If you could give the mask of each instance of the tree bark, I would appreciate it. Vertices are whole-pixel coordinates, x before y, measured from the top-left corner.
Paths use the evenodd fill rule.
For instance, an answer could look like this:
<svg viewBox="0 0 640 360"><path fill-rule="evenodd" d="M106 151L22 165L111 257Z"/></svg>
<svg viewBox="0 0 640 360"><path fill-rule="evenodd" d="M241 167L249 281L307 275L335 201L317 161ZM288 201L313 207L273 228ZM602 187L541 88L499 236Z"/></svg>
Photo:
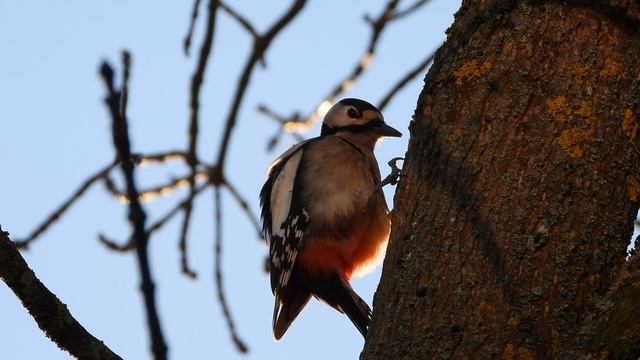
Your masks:
<svg viewBox="0 0 640 360"><path fill-rule="evenodd" d="M638 143L640 104L640 3L636 0L586 1L515 1L465 0L426 78L410 128L411 137L401 180L395 199L392 232L381 281L374 300L374 316L361 359L576 359L585 358L636 359L640 356L640 262L635 255L626 261L626 252L640 200L640 153Z"/></svg>

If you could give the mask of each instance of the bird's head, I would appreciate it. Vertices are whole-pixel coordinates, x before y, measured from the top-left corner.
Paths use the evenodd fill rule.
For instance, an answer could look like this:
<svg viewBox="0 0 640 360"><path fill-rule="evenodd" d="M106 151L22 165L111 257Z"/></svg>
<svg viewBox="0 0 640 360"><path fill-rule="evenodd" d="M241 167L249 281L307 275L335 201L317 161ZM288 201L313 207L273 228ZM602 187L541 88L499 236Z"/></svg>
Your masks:
<svg viewBox="0 0 640 360"><path fill-rule="evenodd" d="M379 110L371 104L363 100L352 98L346 98L335 104L326 114L324 118L321 131L321 135L343 134L362 134L376 139L382 137L402 137L401 133L384 122L383 116Z"/></svg>

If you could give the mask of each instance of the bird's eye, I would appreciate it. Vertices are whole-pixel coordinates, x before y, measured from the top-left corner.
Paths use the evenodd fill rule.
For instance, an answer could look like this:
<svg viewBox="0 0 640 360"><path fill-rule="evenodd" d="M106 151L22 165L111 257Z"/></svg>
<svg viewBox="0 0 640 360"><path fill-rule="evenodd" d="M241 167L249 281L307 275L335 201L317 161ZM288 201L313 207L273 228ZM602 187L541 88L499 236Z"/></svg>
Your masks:
<svg viewBox="0 0 640 360"><path fill-rule="evenodd" d="M354 118L359 118L359 114L357 110L355 108L351 107L349 109L347 113L349 117Z"/></svg>

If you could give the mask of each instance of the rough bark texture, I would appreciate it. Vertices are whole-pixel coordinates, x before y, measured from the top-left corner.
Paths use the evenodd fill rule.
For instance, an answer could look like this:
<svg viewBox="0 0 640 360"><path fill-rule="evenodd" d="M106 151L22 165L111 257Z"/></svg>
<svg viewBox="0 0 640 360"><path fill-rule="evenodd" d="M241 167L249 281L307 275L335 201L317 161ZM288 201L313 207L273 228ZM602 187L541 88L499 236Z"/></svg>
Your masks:
<svg viewBox="0 0 640 360"><path fill-rule="evenodd" d="M640 355L640 267L636 258L624 261L640 198L640 153L638 135L640 112L640 5L638 1L499 1L466 0L457 15L445 45L438 52L417 105L403 176L396 195L392 234L379 288L374 300L374 317L361 359L550 359L608 358L635 359Z"/></svg>

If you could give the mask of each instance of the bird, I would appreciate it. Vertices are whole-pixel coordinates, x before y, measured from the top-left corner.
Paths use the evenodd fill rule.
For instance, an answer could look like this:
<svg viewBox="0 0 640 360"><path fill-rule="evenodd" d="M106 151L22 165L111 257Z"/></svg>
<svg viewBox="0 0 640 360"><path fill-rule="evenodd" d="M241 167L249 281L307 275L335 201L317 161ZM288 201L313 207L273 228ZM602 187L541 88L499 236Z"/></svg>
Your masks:
<svg viewBox="0 0 640 360"><path fill-rule="evenodd" d="M388 208L382 191L380 171L374 153L374 147L381 137L401 137L402 133L385 123L381 111L367 101L346 97L332 106L323 118L320 135L294 145L275 160L269 168L267 179L260 192L262 230L269 247L269 265L271 289L275 297L272 325L274 340L279 341L312 296L346 315L365 339L372 313L370 307L351 287L349 281L354 276L363 274L379 263L386 248L391 226Z"/></svg>

